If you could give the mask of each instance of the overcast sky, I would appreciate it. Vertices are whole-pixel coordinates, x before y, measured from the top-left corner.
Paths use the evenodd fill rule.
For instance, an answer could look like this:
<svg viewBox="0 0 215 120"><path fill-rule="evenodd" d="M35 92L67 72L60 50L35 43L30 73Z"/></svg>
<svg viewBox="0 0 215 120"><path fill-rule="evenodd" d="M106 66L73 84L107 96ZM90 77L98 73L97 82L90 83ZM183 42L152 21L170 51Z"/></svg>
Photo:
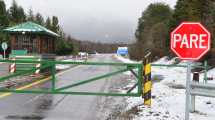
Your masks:
<svg viewBox="0 0 215 120"><path fill-rule="evenodd" d="M45 16L52 16L54 15L59 17L60 25L62 26L66 33L78 39L99 41L106 42L129 42L133 40L134 33L137 25L138 19L141 15L141 14L146 8L150 3L159 2L163 2L170 5L173 9L177 0L16 0L19 5L23 6L26 11L30 8L37 12L39 12ZM12 0L5 0L7 5L7 9L11 4Z"/></svg>

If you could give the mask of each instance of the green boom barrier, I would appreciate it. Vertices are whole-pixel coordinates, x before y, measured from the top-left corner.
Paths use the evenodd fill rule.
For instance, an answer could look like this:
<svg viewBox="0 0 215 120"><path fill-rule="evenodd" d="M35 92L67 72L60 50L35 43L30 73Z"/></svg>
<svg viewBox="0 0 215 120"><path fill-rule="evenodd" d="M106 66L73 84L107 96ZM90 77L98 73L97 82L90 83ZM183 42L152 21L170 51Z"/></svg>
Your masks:
<svg viewBox="0 0 215 120"><path fill-rule="evenodd" d="M7 89L3 89L5 88L0 89L0 92L24 93L47 94L60 94L81 95L89 95L110 96L135 96L137 97L142 95L143 86L142 85L143 81L142 70L143 72L143 67L142 63L119 63L99 62L79 62L59 61L44 60L40 61L34 60L18 59L20 60L0 60L0 62L10 63L23 64L44 64L38 68L32 68L29 70L23 71L19 71L16 73L3 77L0 78L0 82L5 81L10 78L23 75L30 74L34 73L36 70L49 68L51 75L48 77L51 81L51 88L46 90L31 90ZM109 73L104 74L96 76L97 77L90 78L86 80L82 80L72 84L60 87L56 87L56 76L55 78L56 72L56 64L73 65L82 65L103 66L115 66L120 68L118 69ZM71 91L71 89L70 88L86 84L99 80L105 80L102 78L104 78L116 75L127 71L130 71L136 78L136 82L128 91L124 93L106 92L98 92L78 91ZM132 91L132 90L137 87L137 91L133 92Z"/></svg>

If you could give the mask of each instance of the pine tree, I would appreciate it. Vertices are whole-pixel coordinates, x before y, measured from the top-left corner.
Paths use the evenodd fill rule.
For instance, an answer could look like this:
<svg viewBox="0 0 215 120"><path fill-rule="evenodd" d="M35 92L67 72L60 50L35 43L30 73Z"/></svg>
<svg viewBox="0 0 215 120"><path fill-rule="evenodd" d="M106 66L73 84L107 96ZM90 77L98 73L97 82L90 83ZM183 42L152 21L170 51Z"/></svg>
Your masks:
<svg viewBox="0 0 215 120"><path fill-rule="evenodd" d="M8 20L6 8L4 1L2 1L0 0L0 28L5 28L3 27L7 26L9 21Z"/></svg>
<svg viewBox="0 0 215 120"><path fill-rule="evenodd" d="M169 32L171 31L182 22L184 21L199 22L200 22L213 34L211 35L215 34L215 13L214 15L215 9L215 1L213 0L178 0L176 4L174 12L173 17L170 23L170 28L171 28ZM215 41L213 38L213 47L215 47ZM168 42L169 44L169 41Z"/></svg>
<svg viewBox="0 0 215 120"><path fill-rule="evenodd" d="M52 23L51 27L52 25L51 30L57 33L59 32L59 27L60 29L59 24L58 17L54 16L52 18Z"/></svg>
<svg viewBox="0 0 215 120"><path fill-rule="evenodd" d="M2 28L3 29L8 26L9 22L7 14L6 7L4 1L0 0L0 42L4 40L5 40L5 36L6 37L2 32Z"/></svg>
<svg viewBox="0 0 215 120"><path fill-rule="evenodd" d="M13 24L21 23L26 21L26 16L24 10L21 6L18 6L15 0L13 0L12 5L9 9L9 12L10 20L12 23Z"/></svg>
<svg viewBox="0 0 215 120"><path fill-rule="evenodd" d="M35 17L35 21L37 24L44 25L44 20L43 16L39 13L37 13Z"/></svg>
<svg viewBox="0 0 215 120"><path fill-rule="evenodd" d="M52 25L51 20L49 17L46 19L45 26L47 29L52 29Z"/></svg>
<svg viewBox="0 0 215 120"><path fill-rule="evenodd" d="M30 21L34 22L35 21L35 17L32 9L31 7L28 12L27 20Z"/></svg>
<svg viewBox="0 0 215 120"><path fill-rule="evenodd" d="M137 42L137 43L132 46L132 50L134 50L134 55L131 56L133 56L136 58L137 58L141 59L145 53L145 52L149 50L153 52L153 54L164 54L167 49L166 46L166 39L168 35L168 23L172 16L172 12L171 8L167 5L163 3L153 3L155 4L150 4L147 8L142 14L142 15L139 19L138 23L138 27L135 34ZM136 52L141 53L140 56L134 56L135 55L139 55L135 53ZM136 51L135 49L135 45L137 50L138 49L140 50ZM131 54L133 53L131 52L130 52Z"/></svg>

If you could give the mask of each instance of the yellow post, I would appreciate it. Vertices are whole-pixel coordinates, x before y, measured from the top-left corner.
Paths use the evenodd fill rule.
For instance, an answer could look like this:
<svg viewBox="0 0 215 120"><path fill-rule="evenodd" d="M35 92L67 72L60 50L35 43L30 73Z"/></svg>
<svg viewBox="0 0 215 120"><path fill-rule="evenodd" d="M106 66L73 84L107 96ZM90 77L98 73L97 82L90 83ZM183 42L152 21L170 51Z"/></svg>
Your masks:
<svg viewBox="0 0 215 120"><path fill-rule="evenodd" d="M143 74L144 76L143 89L144 105L152 106L151 105L151 90L152 86L151 75L151 66L150 61L151 63L150 53L146 55L143 62L144 68Z"/></svg>

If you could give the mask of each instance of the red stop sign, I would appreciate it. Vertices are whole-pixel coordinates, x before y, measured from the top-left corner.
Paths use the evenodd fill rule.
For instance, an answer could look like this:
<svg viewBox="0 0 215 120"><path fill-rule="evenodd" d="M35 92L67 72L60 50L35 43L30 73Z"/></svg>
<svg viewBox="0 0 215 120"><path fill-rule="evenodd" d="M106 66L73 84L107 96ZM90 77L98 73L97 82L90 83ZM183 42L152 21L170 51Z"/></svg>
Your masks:
<svg viewBox="0 0 215 120"><path fill-rule="evenodd" d="M173 31L171 33L171 49L180 59L185 60L198 60L209 51L211 42L210 35L211 37L210 33L204 26L197 22L183 22Z"/></svg>

